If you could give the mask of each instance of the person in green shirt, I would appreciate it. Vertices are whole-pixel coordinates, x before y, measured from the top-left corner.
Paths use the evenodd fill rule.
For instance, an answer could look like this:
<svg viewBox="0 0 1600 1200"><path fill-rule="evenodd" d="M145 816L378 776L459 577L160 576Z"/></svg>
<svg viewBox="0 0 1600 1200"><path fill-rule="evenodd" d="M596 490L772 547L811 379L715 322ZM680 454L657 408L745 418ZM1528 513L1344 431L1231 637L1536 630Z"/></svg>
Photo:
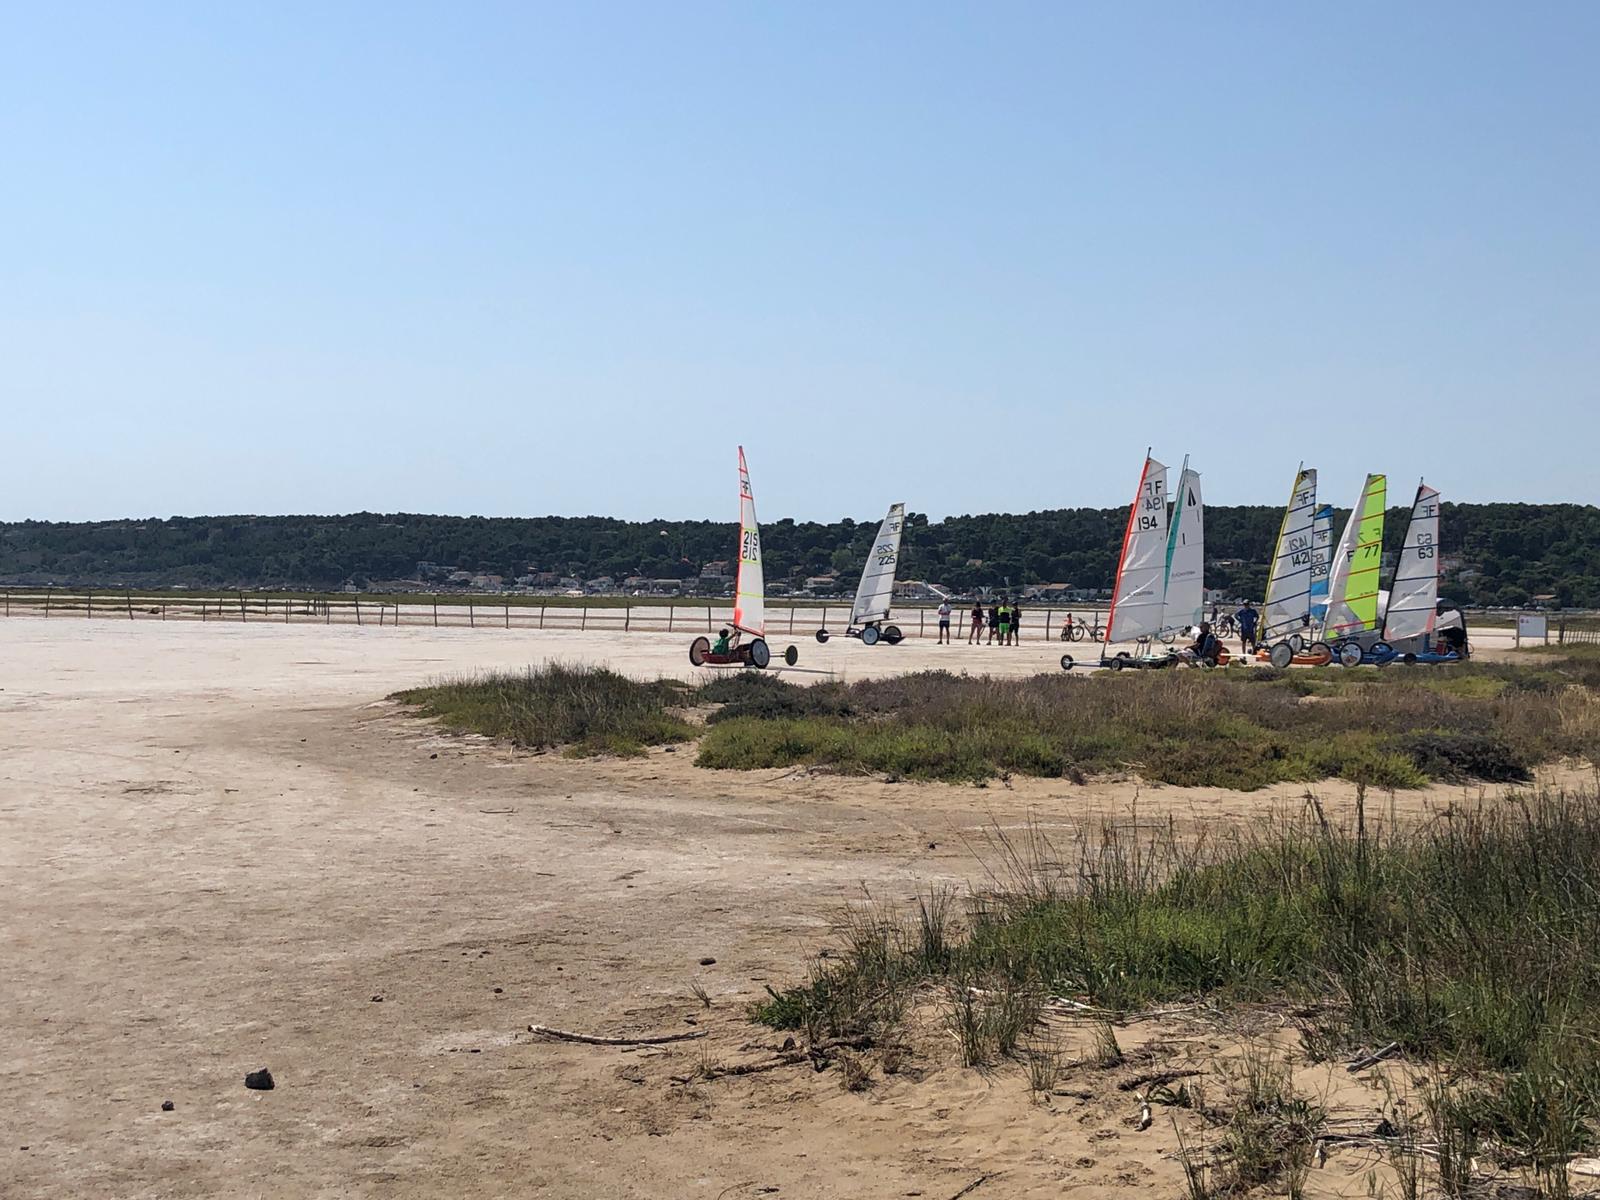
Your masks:
<svg viewBox="0 0 1600 1200"><path fill-rule="evenodd" d="M736 639L736 635L731 635L729 628L722 628L717 640L712 646L711 651L712 655L724 656L729 654Z"/></svg>

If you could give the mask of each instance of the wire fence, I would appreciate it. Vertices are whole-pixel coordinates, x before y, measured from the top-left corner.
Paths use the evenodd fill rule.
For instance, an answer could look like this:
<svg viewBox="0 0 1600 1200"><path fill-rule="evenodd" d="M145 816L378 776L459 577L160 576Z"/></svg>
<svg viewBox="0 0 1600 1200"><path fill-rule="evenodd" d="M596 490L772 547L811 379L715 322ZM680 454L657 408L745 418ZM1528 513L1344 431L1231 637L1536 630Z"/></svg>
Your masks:
<svg viewBox="0 0 1600 1200"><path fill-rule="evenodd" d="M597 604L541 603L537 597L420 596L414 599L364 597L356 594L336 597L285 597L242 592L175 595L99 589L6 589L3 594L3 615L65 620L101 619L411 627L711 634L733 622L731 604ZM767 637L811 637L819 628L843 635L851 612L849 604L774 604L768 601ZM1070 615L1072 626L1084 626L1083 639L1104 619L1104 610L1087 605L1074 608L1024 607L1017 635L1020 641L1059 640ZM909 605L897 608L889 620L908 638L938 639L941 631L937 608ZM969 606L952 611L948 637L966 641L974 637ZM976 635L987 643L1001 635L984 623Z"/></svg>

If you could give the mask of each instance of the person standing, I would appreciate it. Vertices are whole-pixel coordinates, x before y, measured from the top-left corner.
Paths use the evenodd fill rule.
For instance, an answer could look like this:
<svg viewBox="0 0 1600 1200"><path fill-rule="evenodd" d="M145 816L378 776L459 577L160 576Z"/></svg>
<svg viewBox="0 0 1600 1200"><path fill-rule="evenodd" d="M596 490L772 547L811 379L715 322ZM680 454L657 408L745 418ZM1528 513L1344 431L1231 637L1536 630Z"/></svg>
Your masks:
<svg viewBox="0 0 1600 1200"><path fill-rule="evenodd" d="M1000 627L1000 608L997 602L991 605L988 612L988 639L986 644L992 645Z"/></svg>
<svg viewBox="0 0 1600 1200"><path fill-rule="evenodd" d="M1013 603L1010 609L1010 625L1009 632L1011 645L1020 645L1020 626L1021 612L1019 604Z"/></svg>
<svg viewBox="0 0 1600 1200"><path fill-rule="evenodd" d="M970 614L969 644L981 644L984 625L984 611L980 602L975 601Z"/></svg>
<svg viewBox="0 0 1600 1200"><path fill-rule="evenodd" d="M1260 616L1248 599L1235 615L1241 639L1241 653L1249 653L1257 648L1257 627Z"/></svg>
<svg viewBox="0 0 1600 1200"><path fill-rule="evenodd" d="M950 644L950 624L952 609L948 599L943 599L938 608L938 644Z"/></svg>

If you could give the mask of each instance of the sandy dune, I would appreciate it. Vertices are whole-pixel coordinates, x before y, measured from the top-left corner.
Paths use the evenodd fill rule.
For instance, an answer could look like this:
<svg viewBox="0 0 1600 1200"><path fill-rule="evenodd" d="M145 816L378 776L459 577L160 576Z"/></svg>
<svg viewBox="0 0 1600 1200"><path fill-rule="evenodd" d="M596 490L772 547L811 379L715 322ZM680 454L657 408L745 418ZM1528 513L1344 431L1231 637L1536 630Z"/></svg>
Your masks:
<svg viewBox="0 0 1600 1200"><path fill-rule="evenodd" d="M683 751L632 762L579 763L442 737L381 700L387 692L431 677L551 659L602 661L634 674L690 674L681 636L0 620L0 899L0 1004L8 1034L0 1045L0 1190L6 1197L191 1196L945 1197L991 1171L977 1198L1178 1191L1171 1124L1133 1132L1127 1095L1089 1079L1096 1098L1030 1106L1019 1068L984 1075L929 1058L857 1095L804 1068L683 1088L670 1080L705 1056L740 1062L775 1040L741 1018L742 1003L800 975L841 903L864 894L904 901L931 884L980 882L984 830L1036 820L1056 832L1131 801L1131 787L1035 781L985 789L698 771ZM1054 668L1056 650L806 643L801 664L851 677L934 665L1022 674ZM1146 790L1139 810L1217 822L1295 802L1301 788L1266 794ZM705 1041L638 1053L530 1040L532 1021L585 1031L710 1030ZM1335 1157L1313 1191L1363 1195L1365 1163ZM267 1065L279 1082L271 1093L246 1091L244 1072ZM697 980L714 999L707 1011L688 992ZM1324 1069L1315 1086L1352 1087Z"/></svg>

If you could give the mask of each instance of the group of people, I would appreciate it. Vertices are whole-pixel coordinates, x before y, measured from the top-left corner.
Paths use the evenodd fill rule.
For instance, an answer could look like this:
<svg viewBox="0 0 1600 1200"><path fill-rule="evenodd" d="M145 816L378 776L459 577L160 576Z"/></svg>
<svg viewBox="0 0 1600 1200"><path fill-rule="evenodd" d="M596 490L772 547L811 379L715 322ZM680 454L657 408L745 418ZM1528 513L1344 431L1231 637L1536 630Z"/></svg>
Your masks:
<svg viewBox="0 0 1600 1200"><path fill-rule="evenodd" d="M1019 645L1019 633L1022 610L1015 602L997 601L986 610L981 602L975 602L970 612L968 644L995 644L996 639L1003 645ZM953 611L950 601L944 600L938 608L938 644L952 644L951 626ZM983 639L987 629L987 643Z"/></svg>

